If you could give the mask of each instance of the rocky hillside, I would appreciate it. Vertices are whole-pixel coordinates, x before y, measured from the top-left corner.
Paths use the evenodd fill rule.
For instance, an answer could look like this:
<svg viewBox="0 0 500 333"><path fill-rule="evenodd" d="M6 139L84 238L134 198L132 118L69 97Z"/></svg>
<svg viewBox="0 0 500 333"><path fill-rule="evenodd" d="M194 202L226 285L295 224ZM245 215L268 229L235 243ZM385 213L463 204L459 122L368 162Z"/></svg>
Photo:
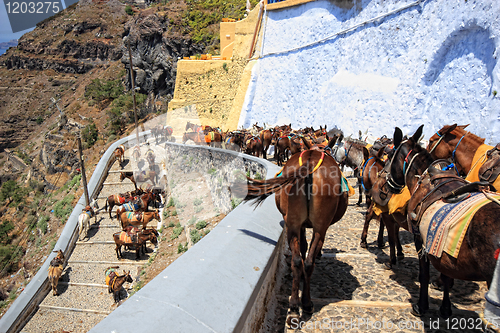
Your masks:
<svg viewBox="0 0 500 333"><path fill-rule="evenodd" d="M38 24L36 29L20 38L18 46L9 49L0 59L0 315L4 313L7 306L30 280L53 247L75 202L82 194L76 147L76 134L82 131L87 178L91 176L94 167L106 147L119 137L129 133L133 126L132 99L129 89L129 64L128 43L131 48L136 84L140 88L137 98L140 121L144 121L166 111L167 102L173 97L177 58L208 52L216 54L219 46L218 31L222 17L242 18L245 12L245 0L199 2L194 3L189 0L174 0L144 8L137 8L115 0L81 0L77 4Z"/></svg>

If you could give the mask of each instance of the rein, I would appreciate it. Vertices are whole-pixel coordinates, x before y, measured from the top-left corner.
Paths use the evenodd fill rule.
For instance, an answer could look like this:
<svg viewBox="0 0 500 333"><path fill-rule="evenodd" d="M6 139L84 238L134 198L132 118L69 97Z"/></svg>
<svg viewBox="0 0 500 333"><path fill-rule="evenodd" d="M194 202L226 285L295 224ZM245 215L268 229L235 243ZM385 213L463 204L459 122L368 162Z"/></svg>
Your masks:
<svg viewBox="0 0 500 333"><path fill-rule="evenodd" d="M455 153L458 147L462 140L468 133L467 131L460 139L454 149L452 153L452 159L456 173L458 174L456 175L460 175L458 170L456 166Z"/></svg>
<svg viewBox="0 0 500 333"><path fill-rule="evenodd" d="M439 138L437 142L432 148L429 152L431 154L443 139L444 137L444 135L440 135L439 132L435 132L437 133L435 134L439 136Z"/></svg>
<svg viewBox="0 0 500 333"><path fill-rule="evenodd" d="M361 184L364 191L367 192L368 190L365 186L363 180L365 172L365 169L369 161L375 157L372 156L365 162L362 169ZM368 172L368 178L371 170L371 169L375 163L373 163L369 169Z"/></svg>

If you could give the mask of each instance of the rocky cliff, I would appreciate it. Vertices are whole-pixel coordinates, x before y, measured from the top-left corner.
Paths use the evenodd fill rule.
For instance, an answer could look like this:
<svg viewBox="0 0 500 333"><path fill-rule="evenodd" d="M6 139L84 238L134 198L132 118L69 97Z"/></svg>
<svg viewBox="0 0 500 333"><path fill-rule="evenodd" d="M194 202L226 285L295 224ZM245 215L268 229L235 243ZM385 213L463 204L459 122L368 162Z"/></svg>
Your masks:
<svg viewBox="0 0 500 333"><path fill-rule="evenodd" d="M134 71L136 86L140 87L141 92L146 94L152 92L156 95L168 95L169 99L173 96L175 81L177 59L182 57L204 52L205 47L203 44L195 43L190 39L178 35L172 32L172 27L170 27L170 18L163 12L156 12L154 8L143 12L125 25L123 34L125 42L120 49L123 55L121 59L127 69L127 74L126 84L130 85L129 80L130 76L129 71L129 57L127 47L129 41L132 52L132 60Z"/></svg>

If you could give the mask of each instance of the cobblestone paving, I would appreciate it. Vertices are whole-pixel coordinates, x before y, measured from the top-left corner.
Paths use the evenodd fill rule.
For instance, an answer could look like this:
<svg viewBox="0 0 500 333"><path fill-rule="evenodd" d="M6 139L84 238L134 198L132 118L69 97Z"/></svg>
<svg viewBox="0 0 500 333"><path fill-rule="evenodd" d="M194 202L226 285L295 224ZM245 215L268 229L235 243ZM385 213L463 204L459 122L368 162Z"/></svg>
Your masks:
<svg viewBox="0 0 500 333"><path fill-rule="evenodd" d="M366 204L359 208L356 204L358 196L351 196L348 209L342 220L329 228L323 249L323 257L317 261L311 284L311 292L315 308L313 315L302 322L300 328L297 322L294 326L295 330L285 327L285 322L292 281L291 271L287 271L279 297L281 308L277 332L350 332L478 332L481 327L478 315L484 307L484 294L487 290L485 282L456 281L450 295L453 306L453 317L448 320L439 317L439 308L443 293L429 288L430 302L430 309L425 317L417 318L411 314L411 304L417 301L419 292L418 273L418 262L411 234L403 230L400 234L405 256L392 270L386 270L383 265L389 258L388 240L385 235L387 248L382 250L378 248L376 242L378 223L373 219L368 237L368 248L364 249L359 246ZM431 265L431 280L439 275Z"/></svg>

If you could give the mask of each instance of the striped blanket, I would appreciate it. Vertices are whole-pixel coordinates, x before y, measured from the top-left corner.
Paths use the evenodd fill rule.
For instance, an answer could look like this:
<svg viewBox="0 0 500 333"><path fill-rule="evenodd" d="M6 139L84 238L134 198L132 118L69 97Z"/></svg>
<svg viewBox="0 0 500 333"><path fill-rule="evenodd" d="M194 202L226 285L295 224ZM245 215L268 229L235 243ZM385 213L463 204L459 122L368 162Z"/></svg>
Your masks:
<svg viewBox="0 0 500 333"><path fill-rule="evenodd" d="M129 203L125 203L121 206L126 210L124 211L137 211L139 209L139 205L132 202L127 202Z"/></svg>
<svg viewBox="0 0 500 333"><path fill-rule="evenodd" d="M451 204L446 203L440 200L429 206L423 215L420 223L419 230L423 240L426 252L436 257L441 257L443 251L457 259L460 248L469 225L476 212L485 205L491 202L483 193L479 192L471 194L469 198L460 202ZM494 197L500 200L500 195L492 192L487 192Z"/></svg>

